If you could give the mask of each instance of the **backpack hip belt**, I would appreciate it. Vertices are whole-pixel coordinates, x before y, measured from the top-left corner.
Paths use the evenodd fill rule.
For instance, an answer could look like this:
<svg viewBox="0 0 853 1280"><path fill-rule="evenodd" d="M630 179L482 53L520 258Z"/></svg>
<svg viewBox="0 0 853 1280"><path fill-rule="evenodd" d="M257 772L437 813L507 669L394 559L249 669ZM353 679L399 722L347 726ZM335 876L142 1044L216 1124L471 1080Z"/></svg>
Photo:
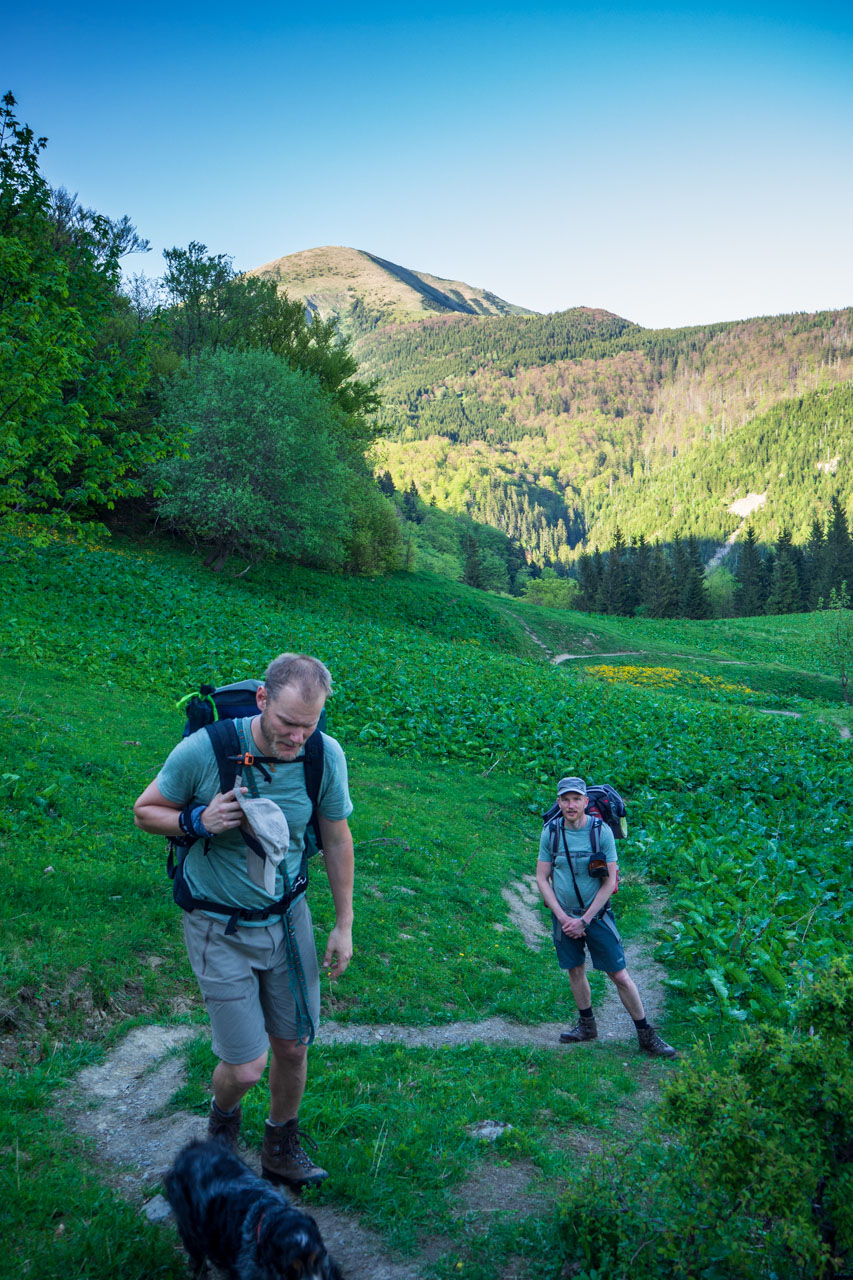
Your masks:
<svg viewBox="0 0 853 1280"><path fill-rule="evenodd" d="M288 891L277 901L264 908L253 909L218 903L207 899L195 897L189 893L183 878L177 883L175 891L175 902L184 910L190 913L199 910L229 917L225 932L226 936L234 933L239 922L261 922L273 916L284 916L296 900L305 893L308 883L307 876L300 874Z"/></svg>

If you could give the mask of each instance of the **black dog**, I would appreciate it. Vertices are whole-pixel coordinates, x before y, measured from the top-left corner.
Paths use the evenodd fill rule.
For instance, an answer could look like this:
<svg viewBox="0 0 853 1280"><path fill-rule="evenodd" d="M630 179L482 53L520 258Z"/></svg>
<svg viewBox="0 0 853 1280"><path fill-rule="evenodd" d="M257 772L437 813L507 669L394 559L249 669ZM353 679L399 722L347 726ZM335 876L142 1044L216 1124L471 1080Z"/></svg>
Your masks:
<svg viewBox="0 0 853 1280"><path fill-rule="evenodd" d="M327 1253L314 1219L294 1206L257 1176L220 1141L195 1141L182 1149L165 1178L166 1194L175 1216L181 1238L199 1276L203 1273L207 1260L224 1270L229 1280L343 1280L340 1270Z"/></svg>

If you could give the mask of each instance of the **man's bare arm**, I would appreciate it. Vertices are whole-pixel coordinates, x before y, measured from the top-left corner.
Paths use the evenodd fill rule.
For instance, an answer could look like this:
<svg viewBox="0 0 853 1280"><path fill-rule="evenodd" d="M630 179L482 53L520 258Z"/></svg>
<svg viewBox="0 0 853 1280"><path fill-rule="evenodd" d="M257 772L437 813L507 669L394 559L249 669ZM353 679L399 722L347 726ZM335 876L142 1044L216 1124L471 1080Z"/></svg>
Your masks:
<svg viewBox="0 0 853 1280"><path fill-rule="evenodd" d="M332 978L340 977L348 966L353 953L352 934L353 912L354 856L352 836L346 819L334 821L324 818L320 815L320 825L326 869L335 908L336 922L329 936L322 963Z"/></svg>
<svg viewBox="0 0 853 1280"><path fill-rule="evenodd" d="M160 791L155 779L145 790L136 801L134 808L134 817L136 826L147 832L168 837L178 836L182 834L177 815L185 808L182 804L167 800ZM202 811L201 820L204 827L210 834L215 835L240 826L243 814L233 790L226 793L218 793Z"/></svg>

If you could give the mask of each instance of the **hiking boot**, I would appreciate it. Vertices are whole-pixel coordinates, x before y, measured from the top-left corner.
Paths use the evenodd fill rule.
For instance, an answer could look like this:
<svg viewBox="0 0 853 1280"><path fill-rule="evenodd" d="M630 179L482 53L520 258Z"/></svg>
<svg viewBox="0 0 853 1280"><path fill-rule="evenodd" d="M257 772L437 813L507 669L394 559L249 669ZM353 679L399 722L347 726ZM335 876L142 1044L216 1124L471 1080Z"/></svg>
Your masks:
<svg viewBox="0 0 853 1280"><path fill-rule="evenodd" d="M262 1173L270 1182L281 1183L297 1191L304 1186L316 1186L328 1177L327 1171L315 1164L303 1148L303 1142L315 1150L317 1146L306 1133L298 1128L298 1118L281 1124L266 1122L261 1157Z"/></svg>
<svg viewBox="0 0 853 1280"><path fill-rule="evenodd" d="M209 1139L219 1141L235 1154L238 1154L238 1141L241 1125L242 1115L240 1103L231 1113L222 1112L212 1099L209 1113L207 1135Z"/></svg>
<svg viewBox="0 0 853 1280"><path fill-rule="evenodd" d="M677 1051L661 1038L653 1026L637 1029L640 1050L652 1056L661 1056L667 1058L673 1058L677 1056Z"/></svg>
<svg viewBox="0 0 853 1280"><path fill-rule="evenodd" d="M576 1043L598 1039L597 1025L594 1017L581 1017L571 1029L560 1034L559 1039L560 1043Z"/></svg>

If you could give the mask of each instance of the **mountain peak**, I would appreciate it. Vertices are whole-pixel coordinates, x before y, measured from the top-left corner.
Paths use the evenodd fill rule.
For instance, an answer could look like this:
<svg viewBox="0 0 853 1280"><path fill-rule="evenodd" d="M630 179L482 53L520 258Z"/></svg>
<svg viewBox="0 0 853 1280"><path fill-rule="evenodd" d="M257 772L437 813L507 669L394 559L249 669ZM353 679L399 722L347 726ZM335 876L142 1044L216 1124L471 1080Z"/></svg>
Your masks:
<svg viewBox="0 0 853 1280"><path fill-rule="evenodd" d="M450 280L404 267L366 251L340 246L323 246L290 254L253 269L249 274L275 280L290 298L303 300L308 310L324 319L335 318L345 327L372 328L391 322L410 322L431 315L515 315L535 314L527 309L507 302L493 293L456 280Z"/></svg>

